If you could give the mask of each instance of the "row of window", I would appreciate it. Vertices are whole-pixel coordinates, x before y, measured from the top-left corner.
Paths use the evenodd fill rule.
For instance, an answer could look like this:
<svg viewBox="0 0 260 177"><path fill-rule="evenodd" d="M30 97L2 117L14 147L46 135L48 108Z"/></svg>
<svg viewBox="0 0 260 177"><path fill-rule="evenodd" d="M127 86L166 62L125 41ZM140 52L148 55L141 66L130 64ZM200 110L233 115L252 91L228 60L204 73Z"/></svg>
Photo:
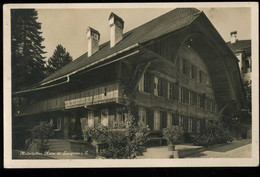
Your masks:
<svg viewBox="0 0 260 177"><path fill-rule="evenodd" d="M193 123L194 119L195 119L196 123L195 122L196 126L196 132L199 133L201 132L201 121L200 119L191 118L193 117L188 117L188 132L192 132L194 127L193 128ZM184 122L184 117L186 116L180 115L178 121L179 119L178 125L183 127L184 125L185 127Z"/></svg>
<svg viewBox="0 0 260 177"><path fill-rule="evenodd" d="M186 75L190 77L190 78L200 82L201 83L209 85L209 79L207 75L204 71L198 70L198 67L197 66L192 64L186 60L184 59L182 59L181 68L181 72Z"/></svg>
<svg viewBox="0 0 260 177"><path fill-rule="evenodd" d="M205 94L199 94L195 92L183 87L179 87L179 100L182 104L183 103L193 106L203 109L208 110L214 112L216 111L215 105L213 99L206 97Z"/></svg>
<svg viewBox="0 0 260 177"><path fill-rule="evenodd" d="M185 130L189 132L193 132L193 128L196 133L200 133L201 131L201 119L190 116L179 115L177 119L176 114L163 111L155 110L153 110L153 117L149 117L147 111L147 110L148 109L140 107L139 110L138 114L139 116L139 120L148 124L151 130L161 130L169 125L177 125L183 127L184 127ZM186 124L184 123L184 119L188 120ZM195 127L192 126L196 125L195 126Z"/></svg>
<svg viewBox="0 0 260 177"><path fill-rule="evenodd" d="M139 83L139 88L138 86L139 91L152 93L157 96L167 96L167 98L171 100L178 99L179 99L179 102L193 106L203 109L205 109L214 112L216 111L215 106L213 99L207 97L203 94L200 94L183 87L179 87L179 91L177 85L173 83L159 77L155 76L154 75L154 80L153 85L154 83L153 91L149 92L149 84L148 82L149 78L147 73L145 73L141 79ZM178 91L179 92L179 96L178 93Z"/></svg>

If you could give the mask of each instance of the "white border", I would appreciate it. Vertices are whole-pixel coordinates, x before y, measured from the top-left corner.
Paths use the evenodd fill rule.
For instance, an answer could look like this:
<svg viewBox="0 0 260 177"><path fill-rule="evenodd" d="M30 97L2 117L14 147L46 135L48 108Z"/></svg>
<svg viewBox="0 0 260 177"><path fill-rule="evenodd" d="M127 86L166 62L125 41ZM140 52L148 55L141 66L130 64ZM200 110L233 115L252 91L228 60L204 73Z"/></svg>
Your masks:
<svg viewBox="0 0 260 177"><path fill-rule="evenodd" d="M224 2L192 3L133 3L115 4L111 3L101 4L97 3L91 4L32 4L5 4L3 7L4 21L3 26L4 24L4 62L4 113L4 168L62 168L66 167L73 168L77 167L78 168L86 167L90 168L95 167L173 167L213 167L247 166L258 166L259 164L259 119L259 112L258 108L259 102L259 92L258 83L259 79L258 62L259 57L258 50L258 37L259 26L258 21L259 14L257 2ZM252 57L252 100L253 110L252 118L253 116L252 130L253 134L252 139L252 158L234 158L194 159L149 159L119 160L84 160L86 159L78 160L12 160L11 157L12 152L11 149L11 83L11 55L10 48L11 50L10 35L10 8L17 8L60 9L67 8L65 9L99 8L99 9L106 8L175 8L180 7L212 8L215 7L221 8L232 7L251 7L251 20Z"/></svg>

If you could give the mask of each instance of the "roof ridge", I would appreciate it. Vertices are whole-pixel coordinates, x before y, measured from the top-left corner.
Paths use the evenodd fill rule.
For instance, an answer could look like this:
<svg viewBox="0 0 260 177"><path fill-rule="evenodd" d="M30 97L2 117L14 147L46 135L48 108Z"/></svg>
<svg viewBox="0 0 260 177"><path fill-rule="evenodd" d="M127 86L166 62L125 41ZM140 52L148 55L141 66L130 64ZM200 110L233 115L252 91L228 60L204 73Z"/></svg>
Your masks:
<svg viewBox="0 0 260 177"><path fill-rule="evenodd" d="M158 18L161 18L174 11L178 9L194 9L198 10L198 12L185 16L176 20L177 21L181 20L182 19L188 18L188 17L197 15L198 14L202 13L203 12L195 8L176 8L174 9L169 11L157 17L156 17L145 23L140 25L141 26L138 26L124 33L123 32L123 37L125 37L129 33L137 29L142 27L143 26L147 25L147 24L152 22L153 21L158 20ZM108 43L109 43L110 40L109 40L107 41L106 41L99 45L100 46L98 47L103 46ZM73 61L77 60L79 58L84 55L88 53L88 51L78 57L74 60Z"/></svg>
<svg viewBox="0 0 260 177"><path fill-rule="evenodd" d="M37 84L42 84L46 82L48 82L58 77L67 76L65 75L76 70L81 67L83 67L79 65L84 65L88 63L95 62L93 61L98 60L105 56L104 55L108 55L111 53L113 53L128 47L128 42L130 46L133 42L138 42L138 40L132 37L131 33L139 33L139 31L143 32L145 28L145 26L149 27L151 24L156 25L155 28L159 28L158 27L159 22L163 24L164 26L167 22L167 26L168 25L167 21L172 24L178 24L183 21L187 21L187 22L188 23L184 25L189 25L195 19L187 20L189 21L183 19L192 18L196 15L201 13L203 12L195 8L176 8L174 9L169 11L157 17L156 17L149 21L126 32L123 35L124 39L119 44L112 48L107 48L108 45L110 40L107 41L99 45L100 50L93 55L94 56L88 57L85 55L89 52L84 53L71 62L65 66L60 70L57 71L51 75L45 78ZM159 37L157 36L153 36L152 33L148 33L147 37L143 39L144 40L140 42L142 42L153 39L153 37ZM180 25L179 27L171 27L173 31L179 28L184 26ZM129 38L128 35L130 36L130 41L126 39ZM170 32L166 30L164 30L164 32ZM162 34L158 34L160 35L164 35L161 31ZM103 54L102 53L103 50Z"/></svg>

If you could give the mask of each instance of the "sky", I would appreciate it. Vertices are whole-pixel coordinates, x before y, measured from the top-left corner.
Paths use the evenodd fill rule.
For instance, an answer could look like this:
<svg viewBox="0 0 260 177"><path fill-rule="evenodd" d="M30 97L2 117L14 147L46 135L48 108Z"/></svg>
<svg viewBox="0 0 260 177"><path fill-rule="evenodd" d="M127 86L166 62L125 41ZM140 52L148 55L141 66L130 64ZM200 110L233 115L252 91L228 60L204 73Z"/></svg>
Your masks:
<svg viewBox="0 0 260 177"><path fill-rule="evenodd" d="M43 43L46 52L45 56L47 60L50 56L51 57L57 45L61 44L71 55L75 59L83 54L87 52L87 40L86 31L89 26L99 31L101 35L100 44L101 44L109 40L109 27L108 18L111 12L113 12L122 18L125 22L124 33L174 9L172 8L132 8L124 9L120 8L108 9L92 9L87 8L85 9L36 9L38 12L38 20L42 25L42 35L45 39ZM251 29L250 8L197 8L204 12L214 26L225 41L230 41L230 32L234 31L238 32L237 36L238 40L251 39Z"/></svg>

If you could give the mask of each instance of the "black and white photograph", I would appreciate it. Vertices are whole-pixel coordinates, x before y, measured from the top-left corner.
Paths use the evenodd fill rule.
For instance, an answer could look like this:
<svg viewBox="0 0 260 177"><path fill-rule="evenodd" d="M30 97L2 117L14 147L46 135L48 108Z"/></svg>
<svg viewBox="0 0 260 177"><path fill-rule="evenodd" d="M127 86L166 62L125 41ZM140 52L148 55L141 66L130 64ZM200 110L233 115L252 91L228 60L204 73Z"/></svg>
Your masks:
<svg viewBox="0 0 260 177"><path fill-rule="evenodd" d="M4 150L5 168L86 167L148 167L233 166L259 166L259 122L258 107L259 103L258 76L259 53L258 48L258 3L161 3L97 4L4 4Z"/></svg>

